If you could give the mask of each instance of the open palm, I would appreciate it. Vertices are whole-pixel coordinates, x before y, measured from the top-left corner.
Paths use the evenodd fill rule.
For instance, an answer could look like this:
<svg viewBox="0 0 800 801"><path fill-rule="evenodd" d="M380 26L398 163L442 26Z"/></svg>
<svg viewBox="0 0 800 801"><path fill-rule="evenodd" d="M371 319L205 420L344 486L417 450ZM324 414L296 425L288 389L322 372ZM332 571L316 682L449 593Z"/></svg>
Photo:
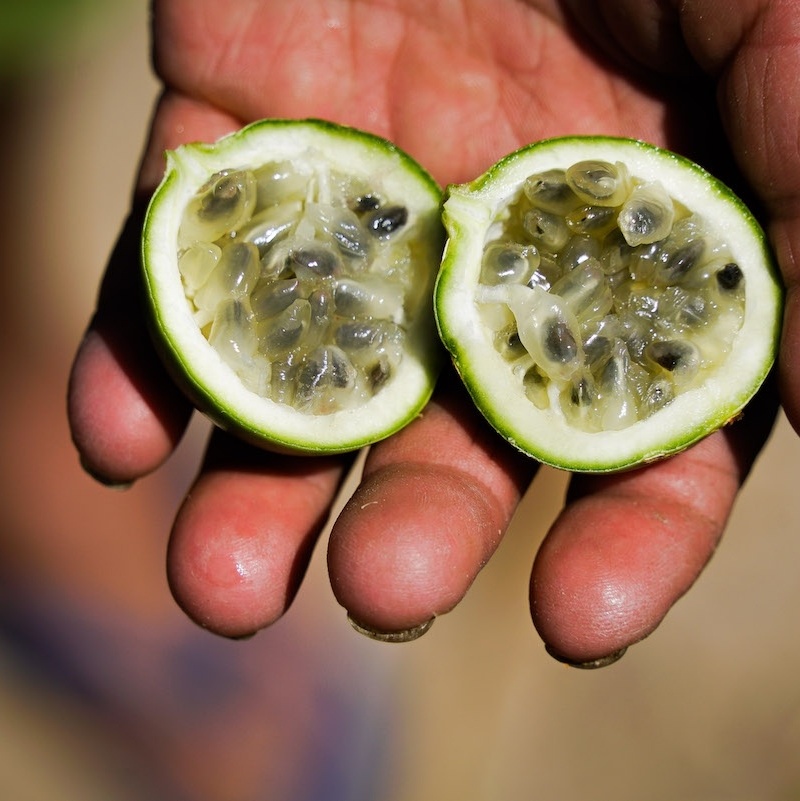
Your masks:
<svg viewBox="0 0 800 801"><path fill-rule="evenodd" d="M682 32L664 3L522 3L515 0L380 0L303 0L155 0L156 67L165 84L140 172L137 196L144 200L163 174L163 151L187 141L213 139L260 117L321 117L373 131L394 141L426 167L442 185L474 178L501 156L529 142L552 135L598 133L634 136L680 150L718 170L730 169L724 154L751 148L750 181L779 226L797 225L775 211L784 196L758 167L776 158L733 114L737 67L760 32L741 33L763 3L741 4L742 24L701 37L703 3L685 4ZM501 537L537 465L502 443L475 413L454 377L447 373L425 414L402 432L370 450L360 486L334 525L328 552L332 588L353 619L372 632L420 632L429 620L458 603ZM718 540L739 486L770 429L774 404L766 398L763 411L661 464L616 477L574 477L566 507L537 556L531 587L534 622L554 654L575 662L600 661L648 634L700 573ZM177 599L194 619L220 633L239 637L271 623L289 606L351 457L314 459L257 452L215 431L195 486L177 516L169 551L170 578ZM139 201L109 267L95 318L78 354L71 383L70 414L76 443L89 470L111 482L128 482L156 468L174 448L192 411L164 375L147 341L135 296ZM728 63L719 91L731 146L722 136L711 81L696 63L711 73ZM791 230L778 228L772 233L789 241Z"/></svg>

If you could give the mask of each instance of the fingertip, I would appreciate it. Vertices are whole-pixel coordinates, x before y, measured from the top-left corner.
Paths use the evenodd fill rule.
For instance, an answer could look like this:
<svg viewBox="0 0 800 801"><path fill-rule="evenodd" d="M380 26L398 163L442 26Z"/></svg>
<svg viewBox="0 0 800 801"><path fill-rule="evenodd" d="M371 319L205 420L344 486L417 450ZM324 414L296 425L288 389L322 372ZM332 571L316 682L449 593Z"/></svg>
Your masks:
<svg viewBox="0 0 800 801"><path fill-rule="evenodd" d="M627 552L623 543L614 548L612 542L598 542L590 532L597 526L589 509L583 514L573 514L567 524L578 527L585 534L546 542L537 554L531 580L531 613L534 626L546 645L548 651L562 661L572 664L592 663L618 653L648 635L658 624L669 608L670 601L655 594L647 581L653 577L652 570L647 570L643 576L635 555ZM634 526L636 522L632 518L629 525Z"/></svg>
<svg viewBox="0 0 800 801"><path fill-rule="evenodd" d="M124 366L108 339L97 329L89 329L81 344L72 367L68 390L68 415L73 441L85 470L103 483L117 486L128 484L157 468L171 453L187 424L191 410L189 403L166 388L159 390L161 411L157 415L151 398L156 392L146 389L154 379L134 371L134 365Z"/></svg>
<svg viewBox="0 0 800 801"><path fill-rule="evenodd" d="M181 608L198 624L225 637L244 638L277 621L289 608L305 575L315 542L325 522L345 464L339 459L280 456L255 450L217 431L211 442L205 466L177 514L170 539L167 557L167 572L170 589Z"/></svg>
<svg viewBox="0 0 800 801"><path fill-rule="evenodd" d="M725 434L718 434L678 456L623 475L576 478L569 504L553 525L535 559L530 586L531 614L535 627L551 652L570 664L593 663L621 652L654 631L677 600L693 585L715 550L743 475Z"/></svg>
<svg viewBox="0 0 800 801"><path fill-rule="evenodd" d="M286 540L254 505L252 497L234 480L225 476L203 478L186 499L176 518L169 544L167 564L169 586L175 599L190 618L200 625L224 636L235 638L245 637L273 623L284 614L295 594L302 570L294 566L297 556L291 548L284 547Z"/></svg>
<svg viewBox="0 0 800 801"><path fill-rule="evenodd" d="M383 640L388 634L427 630L432 619L451 610L463 597L499 541L502 527L501 513L467 477L441 466L403 463L384 467L371 474L356 491L335 524L329 543L328 564L334 595L360 630L380 633Z"/></svg>

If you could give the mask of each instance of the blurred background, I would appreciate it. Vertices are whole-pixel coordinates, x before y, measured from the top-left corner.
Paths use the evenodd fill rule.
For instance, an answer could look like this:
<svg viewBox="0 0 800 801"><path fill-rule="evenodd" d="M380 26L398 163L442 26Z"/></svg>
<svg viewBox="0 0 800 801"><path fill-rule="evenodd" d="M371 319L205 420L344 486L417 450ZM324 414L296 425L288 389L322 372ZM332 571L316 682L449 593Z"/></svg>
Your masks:
<svg viewBox="0 0 800 801"><path fill-rule="evenodd" d="M71 359L93 306L96 286L124 215L157 86L150 71L145 0L0 0L0 233L3 293L0 424L0 796L11 801L413 801L438 798L471 801L562 799L773 801L800 799L800 625L800 502L796 494L800 442L782 418L735 510L725 541L700 581L653 635L609 669L589 673L566 668L547 656L528 619L527 578L536 547L560 505L565 477L542 470L501 549L456 611L442 618L422 640L402 646L375 644L352 632L329 590L321 547L298 600L282 622L245 643L224 641L195 627L175 608L164 580L164 549L174 509L189 482L206 428L197 422L168 468L124 493L101 488L81 472L65 420L65 388Z"/></svg>

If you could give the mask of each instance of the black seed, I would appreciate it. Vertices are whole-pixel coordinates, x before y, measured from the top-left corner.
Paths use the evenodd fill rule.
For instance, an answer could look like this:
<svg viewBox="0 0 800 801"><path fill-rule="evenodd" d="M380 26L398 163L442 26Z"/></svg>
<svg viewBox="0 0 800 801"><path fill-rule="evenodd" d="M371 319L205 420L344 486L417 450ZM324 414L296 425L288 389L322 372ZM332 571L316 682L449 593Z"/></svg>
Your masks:
<svg viewBox="0 0 800 801"><path fill-rule="evenodd" d="M313 322L319 325L326 322L331 316L332 298L330 293L320 290L318 290L311 293L309 297L309 302L311 306L311 315Z"/></svg>
<svg viewBox="0 0 800 801"><path fill-rule="evenodd" d="M618 380L621 376L621 368L616 358L609 358L601 372L600 383L605 387L613 387L617 384Z"/></svg>
<svg viewBox="0 0 800 801"><path fill-rule="evenodd" d="M204 196L198 214L203 219L212 220L230 213L237 205L242 190L238 182L242 176L238 172L220 177L209 192Z"/></svg>
<svg viewBox="0 0 800 801"><path fill-rule="evenodd" d="M730 291L738 287L743 277L742 269L735 263L732 262L727 264L716 273L717 282L721 289Z"/></svg>
<svg viewBox="0 0 800 801"><path fill-rule="evenodd" d="M565 213L575 206L579 202L577 197L566 182L564 171L559 169L554 169L528 177L524 185L525 194L532 204L547 211L557 213Z"/></svg>
<svg viewBox="0 0 800 801"><path fill-rule="evenodd" d="M577 355L577 343L566 322L556 319L551 319L546 325L546 330L543 344L547 355L554 361L565 364L573 360Z"/></svg>
<svg viewBox="0 0 800 801"><path fill-rule="evenodd" d="M405 225L408 219L408 210L403 206L394 205L378 209L367 218L367 225L370 231L375 235L382 238L392 234Z"/></svg>
<svg viewBox="0 0 800 801"><path fill-rule="evenodd" d="M351 380L350 372L348 363L340 355L333 353L331 359L331 382L335 387L342 388L346 387L350 384Z"/></svg>
<svg viewBox="0 0 800 801"><path fill-rule="evenodd" d="M570 395L570 400L573 405L581 407L585 407L590 405L592 401L592 394L588 383L586 379L581 379L573 384Z"/></svg>
<svg viewBox="0 0 800 801"><path fill-rule="evenodd" d="M301 321L297 320L290 320L283 325L279 325L270 331L266 338L266 346L269 352L273 353L277 353L289 350L297 345L303 335L304 327Z"/></svg>
<svg viewBox="0 0 800 801"><path fill-rule="evenodd" d="M539 255L533 246L526 247L511 243L493 242L485 249L482 257L480 277L479 282L494 285L501 283L523 283L527 281L531 273L531 266L539 263Z"/></svg>
<svg viewBox="0 0 800 801"><path fill-rule="evenodd" d="M556 253L562 249L569 240L570 232L565 221L564 217L541 210L534 207L526 212L522 220L524 231L533 242L552 253Z"/></svg>
<svg viewBox="0 0 800 801"><path fill-rule="evenodd" d="M351 207L356 213L360 214L378 209L381 204L381 201L379 197L373 194L367 194L358 197L353 201Z"/></svg>
<svg viewBox="0 0 800 801"><path fill-rule="evenodd" d="M527 352L524 347L520 339L517 329L512 325L501 330L496 333L494 339L494 347L505 359L514 360Z"/></svg>
<svg viewBox="0 0 800 801"><path fill-rule="evenodd" d="M629 213L629 220L627 228L632 234L636 234L640 237L645 237L655 230L660 221L655 210L642 203L638 208L631 209Z"/></svg>
<svg viewBox="0 0 800 801"><path fill-rule="evenodd" d="M283 239L295 225L296 221L290 216L285 213L281 213L280 209L272 208L252 218L246 226L240 230L240 234L245 241L252 242L258 249L260 254L263 258L276 243Z"/></svg>
<svg viewBox="0 0 800 801"><path fill-rule="evenodd" d="M345 388L351 384L351 375L350 366L343 355L334 348L324 348L311 355L304 363L298 375L298 388L301 393L308 398L317 388L327 385L339 388Z"/></svg>
<svg viewBox="0 0 800 801"><path fill-rule="evenodd" d="M660 353L655 357L655 361L664 368L669 371L673 371L679 364L681 360L681 354L674 351L665 351Z"/></svg>
<svg viewBox="0 0 800 801"><path fill-rule="evenodd" d="M346 255L354 257L366 257L369 251L368 243L364 240L364 236L361 227L352 221L342 220L333 232L332 236L338 246L343 252Z"/></svg>
<svg viewBox="0 0 800 801"><path fill-rule="evenodd" d="M672 279L677 279L689 272L695 265L705 249L705 244L702 240L698 239L690 242L669 256L665 261L665 269Z"/></svg>
<svg viewBox="0 0 800 801"><path fill-rule="evenodd" d="M608 337L601 335L597 335L592 337L584 342L584 351L587 363L591 364L595 363L608 353L611 345L611 341Z"/></svg>
<svg viewBox="0 0 800 801"><path fill-rule="evenodd" d="M388 364L378 362L369 370L368 378L371 390L375 392L383 386L388 380L391 374L391 370Z"/></svg>
<svg viewBox="0 0 800 801"><path fill-rule="evenodd" d="M272 317L284 310L300 297L299 290L299 283L296 277L262 284L256 287L251 296L251 303L254 313L259 317Z"/></svg>
<svg viewBox="0 0 800 801"><path fill-rule="evenodd" d="M692 351L690 347L678 341L670 340L672 341L660 341L652 343L646 349L649 357L657 364L667 371L672 372L684 365L688 357L691 355Z"/></svg>
<svg viewBox="0 0 800 801"><path fill-rule="evenodd" d="M343 324L337 328L335 336L335 341L338 346L346 350L357 350L371 346L377 334L377 329L373 324L361 322Z"/></svg>
<svg viewBox="0 0 800 801"><path fill-rule="evenodd" d="M506 248L497 253L496 260L497 273L499 277L504 278L512 277L519 273L521 268L524 269L525 261L517 251L511 248Z"/></svg>
<svg viewBox="0 0 800 801"><path fill-rule="evenodd" d="M287 267L296 271L298 267L302 270L304 269L320 277L329 277L337 273L338 261L332 252L323 248L303 248L290 251L287 260Z"/></svg>
<svg viewBox="0 0 800 801"><path fill-rule="evenodd" d="M573 165L567 172L567 179L574 189L596 200L606 200L614 195L618 188L621 177L620 172L616 166L610 163L602 161L586 161Z"/></svg>
<svg viewBox="0 0 800 801"><path fill-rule="evenodd" d="M640 364L645 364L645 352L647 344L645 337L640 334L631 333L626 340L628 351L632 359Z"/></svg>
<svg viewBox="0 0 800 801"><path fill-rule="evenodd" d="M592 233L607 230L613 223L616 218L617 213L617 209L614 207L593 206L589 205L578 209L566 216L567 223L571 229L580 233Z"/></svg>
<svg viewBox="0 0 800 801"><path fill-rule="evenodd" d="M346 317L356 317L363 313L371 300L371 296L365 288L354 282L345 283L341 282L334 289L334 304L336 312L340 315Z"/></svg>

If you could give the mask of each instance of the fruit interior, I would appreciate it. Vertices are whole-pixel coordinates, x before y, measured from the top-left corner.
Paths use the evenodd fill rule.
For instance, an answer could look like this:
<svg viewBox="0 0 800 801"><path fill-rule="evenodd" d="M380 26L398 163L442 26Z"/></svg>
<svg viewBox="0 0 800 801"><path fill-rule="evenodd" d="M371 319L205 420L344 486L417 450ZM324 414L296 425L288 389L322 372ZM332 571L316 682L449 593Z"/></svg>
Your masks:
<svg viewBox="0 0 800 801"><path fill-rule="evenodd" d="M745 285L743 273L722 237L716 234L697 212L674 200L660 183L637 180L622 163L591 160L531 175L491 227L482 258L476 301L498 352L503 356L531 404L552 411L584 431L620 430L649 417L683 392L702 384L707 376L725 361L744 319Z"/></svg>
<svg viewBox="0 0 800 801"><path fill-rule="evenodd" d="M413 272L415 237L413 216L402 202L383 197L379 187L331 169L319 155L307 154L300 163L275 161L250 169L223 170L214 174L186 205L179 230L178 264L186 296L202 333L250 391L308 414L326 414L363 404L391 382L403 357L408 327L421 300Z"/></svg>

